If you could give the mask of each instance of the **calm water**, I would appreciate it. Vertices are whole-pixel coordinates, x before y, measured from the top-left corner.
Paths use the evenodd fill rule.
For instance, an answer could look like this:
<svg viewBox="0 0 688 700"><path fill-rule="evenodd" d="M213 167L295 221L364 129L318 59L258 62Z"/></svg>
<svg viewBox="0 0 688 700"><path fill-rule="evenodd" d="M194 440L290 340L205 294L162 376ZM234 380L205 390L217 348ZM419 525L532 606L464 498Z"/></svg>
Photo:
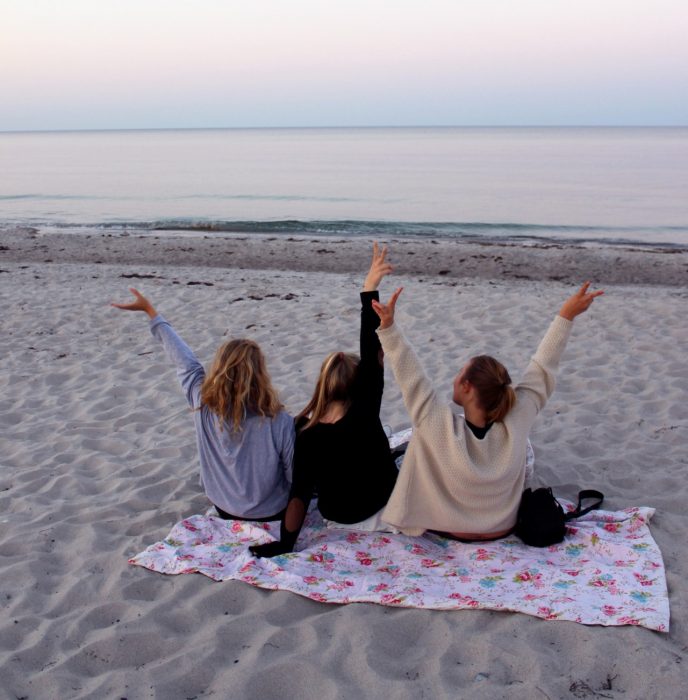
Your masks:
<svg viewBox="0 0 688 700"><path fill-rule="evenodd" d="M688 128L416 128L412 129L288 129L0 133L0 225L29 225L44 229L89 230L93 228L196 231L221 230L280 233L313 233L454 236L520 239L546 238L688 246Z"/></svg>

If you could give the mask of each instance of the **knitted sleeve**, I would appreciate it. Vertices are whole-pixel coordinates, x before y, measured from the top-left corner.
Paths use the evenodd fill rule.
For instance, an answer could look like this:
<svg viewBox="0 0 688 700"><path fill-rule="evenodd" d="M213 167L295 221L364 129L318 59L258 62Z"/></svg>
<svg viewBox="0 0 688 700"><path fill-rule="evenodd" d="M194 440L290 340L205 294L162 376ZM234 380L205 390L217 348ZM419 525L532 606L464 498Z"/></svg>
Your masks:
<svg viewBox="0 0 688 700"><path fill-rule="evenodd" d="M559 366L559 361L568 341L573 324L574 323L558 315L552 322L525 371L523 377L516 387L516 391L529 398L533 402L537 413L541 410L555 389L555 376Z"/></svg>
<svg viewBox="0 0 688 700"><path fill-rule="evenodd" d="M418 426L433 408L441 404L415 353L395 323L388 328L377 331L388 364L392 369L397 382L400 387L405 404L413 425Z"/></svg>

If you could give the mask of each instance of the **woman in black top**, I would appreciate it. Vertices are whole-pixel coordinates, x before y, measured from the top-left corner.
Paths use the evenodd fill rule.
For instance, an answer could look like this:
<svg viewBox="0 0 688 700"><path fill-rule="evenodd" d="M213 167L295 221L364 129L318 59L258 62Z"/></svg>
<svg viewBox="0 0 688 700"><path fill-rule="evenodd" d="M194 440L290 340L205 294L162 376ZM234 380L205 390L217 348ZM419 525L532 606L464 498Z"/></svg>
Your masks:
<svg viewBox="0 0 688 700"><path fill-rule="evenodd" d="M385 506L394 486L398 474L379 416L384 384L382 353L376 331L380 321L372 306L372 300L378 300L377 288L381 279L392 271L392 266L385 260L387 249L374 244L373 259L361 293L360 357L340 352L329 355L323 363L313 397L296 419L293 478L287 510L281 524L280 540L251 548L252 553L260 557L270 557L292 551L301 528L312 496L317 491L318 508L325 519L344 524L355 524L374 516Z"/></svg>

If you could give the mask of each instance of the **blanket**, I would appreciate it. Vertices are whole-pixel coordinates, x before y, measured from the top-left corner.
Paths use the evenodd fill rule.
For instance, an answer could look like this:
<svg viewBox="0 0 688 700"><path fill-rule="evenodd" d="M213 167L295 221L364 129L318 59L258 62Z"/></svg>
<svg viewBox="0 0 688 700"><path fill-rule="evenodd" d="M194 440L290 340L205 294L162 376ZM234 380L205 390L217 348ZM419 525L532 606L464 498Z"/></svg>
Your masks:
<svg viewBox="0 0 688 700"><path fill-rule="evenodd" d="M431 534L420 537L327 528L316 508L310 510L297 544L298 551L266 560L252 557L247 546L279 538L279 522L261 523L220 519L209 514L191 516L176 524L166 538L130 559L129 563L167 574L201 573L217 581L235 579L261 588L287 590L323 603L369 602L390 606L441 610L484 609L521 612L548 620L569 620L584 624L615 625L640 625L663 633L669 630L669 603L663 559L647 525L655 509L637 506L615 512L596 510L570 523L563 543L542 549L525 546L515 535L495 542L465 544ZM561 501L569 511L574 505Z"/></svg>

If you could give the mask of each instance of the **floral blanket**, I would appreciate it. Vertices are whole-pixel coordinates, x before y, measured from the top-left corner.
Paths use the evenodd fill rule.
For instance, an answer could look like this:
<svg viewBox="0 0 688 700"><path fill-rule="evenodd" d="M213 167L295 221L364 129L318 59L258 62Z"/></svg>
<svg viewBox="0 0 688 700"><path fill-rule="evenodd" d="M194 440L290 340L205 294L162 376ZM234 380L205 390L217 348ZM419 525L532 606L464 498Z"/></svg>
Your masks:
<svg viewBox="0 0 688 700"><path fill-rule="evenodd" d="M165 538L128 561L164 574L201 573L215 580L236 579L262 588L287 590L326 603L368 602L391 606L451 610L470 608L515 611L550 620L568 620L586 624L615 625L639 625L666 633L669 628L669 605L663 559L647 525L655 509L639 507L613 512L596 510L575 521L563 543L543 549L525 546L514 536L492 543L464 544L433 535L420 537L330 529L326 528L317 510L311 509L297 544L298 552L269 559L256 559L248 552L248 545L270 541L279 535L279 523L228 522L209 515L195 515L179 522Z"/></svg>

